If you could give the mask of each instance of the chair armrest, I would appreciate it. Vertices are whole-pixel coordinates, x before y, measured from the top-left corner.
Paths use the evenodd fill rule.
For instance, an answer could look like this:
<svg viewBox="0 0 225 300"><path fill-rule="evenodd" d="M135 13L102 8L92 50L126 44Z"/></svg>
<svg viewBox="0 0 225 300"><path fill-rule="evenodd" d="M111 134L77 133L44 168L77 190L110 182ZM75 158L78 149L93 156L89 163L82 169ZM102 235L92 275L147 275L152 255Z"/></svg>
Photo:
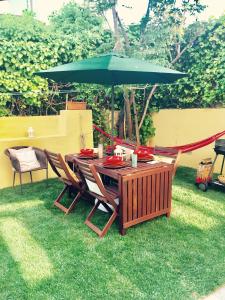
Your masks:
<svg viewBox="0 0 225 300"><path fill-rule="evenodd" d="M48 167L48 163L47 158L43 150L37 148L33 148L35 151L36 156L38 161L39 161L41 168L46 168Z"/></svg>
<svg viewBox="0 0 225 300"><path fill-rule="evenodd" d="M9 157L13 168L14 169L16 170L14 171L21 172L19 160L16 158L11 156Z"/></svg>

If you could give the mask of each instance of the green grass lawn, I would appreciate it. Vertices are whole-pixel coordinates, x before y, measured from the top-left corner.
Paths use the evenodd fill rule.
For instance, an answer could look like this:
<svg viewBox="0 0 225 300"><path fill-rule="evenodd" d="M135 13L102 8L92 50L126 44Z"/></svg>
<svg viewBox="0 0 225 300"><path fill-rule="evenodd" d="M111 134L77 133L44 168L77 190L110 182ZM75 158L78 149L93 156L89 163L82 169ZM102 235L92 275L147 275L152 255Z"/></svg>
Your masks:
<svg viewBox="0 0 225 300"><path fill-rule="evenodd" d="M218 191L209 190L205 193L197 189L194 184L195 171L187 168L180 168L174 181L173 190L172 214L170 218L162 217L128 229L127 235L123 237L119 235L117 222L113 225L104 239L100 239L83 223L91 207L89 203L80 202L74 212L67 216L51 205L61 188L60 183L56 180L50 180L48 190L45 182L24 186L24 194L20 195L18 186L14 189L9 188L0 191L0 299L123 299L198 299L225 283L225 194Z"/></svg>

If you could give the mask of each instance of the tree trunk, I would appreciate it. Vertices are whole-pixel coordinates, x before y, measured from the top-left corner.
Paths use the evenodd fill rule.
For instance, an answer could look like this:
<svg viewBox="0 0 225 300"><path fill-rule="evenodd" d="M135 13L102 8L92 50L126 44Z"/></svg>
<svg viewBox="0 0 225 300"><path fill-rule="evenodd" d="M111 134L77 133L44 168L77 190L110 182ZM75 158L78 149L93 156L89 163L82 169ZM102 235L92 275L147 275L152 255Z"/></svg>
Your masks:
<svg viewBox="0 0 225 300"><path fill-rule="evenodd" d="M132 90L131 95L131 100L133 104L134 113L135 127L136 138L137 142L137 146L141 145L140 144L140 137L138 123L137 111L136 107L135 96L135 92L136 91Z"/></svg>
<svg viewBox="0 0 225 300"><path fill-rule="evenodd" d="M120 110L118 121L118 126L119 138L122 138L123 139L125 135L124 132L124 108Z"/></svg>
<svg viewBox="0 0 225 300"><path fill-rule="evenodd" d="M112 12L114 28L115 41L114 50L119 51L120 51L122 47L120 38L120 34L118 24L118 20L117 13L115 7L115 5L113 5L112 8Z"/></svg>
<svg viewBox="0 0 225 300"><path fill-rule="evenodd" d="M131 114L131 108L129 98L129 94L127 90L124 94L124 99L126 115L126 119L128 135L129 140L132 140L132 134L133 130Z"/></svg>

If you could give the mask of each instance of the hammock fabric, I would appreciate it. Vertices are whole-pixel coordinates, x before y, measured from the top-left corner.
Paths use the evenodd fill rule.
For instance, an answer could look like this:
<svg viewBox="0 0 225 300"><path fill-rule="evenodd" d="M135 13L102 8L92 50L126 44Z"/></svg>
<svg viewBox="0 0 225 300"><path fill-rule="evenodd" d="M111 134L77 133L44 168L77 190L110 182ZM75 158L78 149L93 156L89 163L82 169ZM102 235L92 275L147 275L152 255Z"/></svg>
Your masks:
<svg viewBox="0 0 225 300"><path fill-rule="evenodd" d="M199 149L208 145L212 143L224 135L225 135L225 130L223 131L218 133L205 139L192 143L184 145L165 147L167 148L179 150L182 152L180 153L186 153ZM100 128L95 125L93 125L93 128L111 140L113 140L116 144L121 145L127 146L131 148L135 148L136 146L135 144L131 143L117 137L113 137L109 134L104 131ZM150 152L152 152L154 148L153 147L143 146L138 147L141 149L147 150Z"/></svg>

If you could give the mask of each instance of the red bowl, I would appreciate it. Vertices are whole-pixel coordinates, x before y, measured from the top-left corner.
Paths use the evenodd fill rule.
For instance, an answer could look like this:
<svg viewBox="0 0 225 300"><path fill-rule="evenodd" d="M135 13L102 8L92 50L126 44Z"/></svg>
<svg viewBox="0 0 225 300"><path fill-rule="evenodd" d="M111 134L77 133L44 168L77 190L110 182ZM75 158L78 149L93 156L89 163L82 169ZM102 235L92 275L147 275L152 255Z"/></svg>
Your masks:
<svg viewBox="0 0 225 300"><path fill-rule="evenodd" d="M81 149L80 152L80 154L85 155L93 155L94 154L94 150L92 149Z"/></svg>
<svg viewBox="0 0 225 300"><path fill-rule="evenodd" d="M147 158L152 159L153 157L153 155L147 150L136 150L135 149L134 154L137 154L138 158L142 159L143 158Z"/></svg>
<svg viewBox="0 0 225 300"><path fill-rule="evenodd" d="M122 157L118 156L110 156L106 158L105 163L108 164L121 164L122 160Z"/></svg>

